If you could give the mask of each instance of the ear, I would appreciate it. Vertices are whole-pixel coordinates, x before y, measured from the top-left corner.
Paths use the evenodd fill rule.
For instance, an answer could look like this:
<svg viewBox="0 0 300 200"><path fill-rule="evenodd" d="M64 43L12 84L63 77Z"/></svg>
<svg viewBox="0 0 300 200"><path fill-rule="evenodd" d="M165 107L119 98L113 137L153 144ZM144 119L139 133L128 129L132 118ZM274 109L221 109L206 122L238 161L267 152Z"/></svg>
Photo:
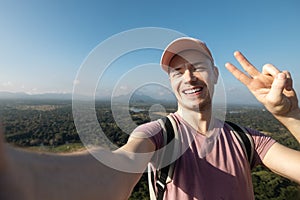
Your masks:
<svg viewBox="0 0 300 200"><path fill-rule="evenodd" d="M214 84L217 84L218 79L219 75L219 71L217 67L215 66L213 66L213 67L214 81L213 79Z"/></svg>

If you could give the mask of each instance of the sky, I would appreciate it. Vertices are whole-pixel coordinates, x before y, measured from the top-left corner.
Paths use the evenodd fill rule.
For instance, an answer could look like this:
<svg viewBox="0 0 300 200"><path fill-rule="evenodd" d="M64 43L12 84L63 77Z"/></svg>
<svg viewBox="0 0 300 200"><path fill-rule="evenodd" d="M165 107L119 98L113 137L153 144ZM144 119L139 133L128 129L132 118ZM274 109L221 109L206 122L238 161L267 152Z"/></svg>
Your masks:
<svg viewBox="0 0 300 200"><path fill-rule="evenodd" d="M300 94L300 73L298 69L300 65L300 2L296 0L256 0L248 1L244 0L176 1L109 0L105 1L37 0L18 1L14 0L0 0L0 91L23 92L30 94L51 93L71 93L79 82L78 73L91 54L101 43L114 36L129 30L150 27L154 27L173 30L205 41L211 50L220 72L220 76L229 102L254 102L253 98L244 86L240 83L225 69L224 64L229 61L238 66L240 65L234 60L233 51L240 50L260 70L265 63L272 63L280 69L290 71L294 80L294 86L298 94ZM163 71L159 74L137 72L135 78L128 78L121 81L123 74L138 66L151 63L159 63L160 57L162 51L157 49L146 49L120 56L119 60L113 60L111 68L107 70L97 87L103 96L110 95L113 88L117 85L118 81L122 83L127 81L129 85L119 85L124 91L130 87L129 82L132 81L132 85L146 77L157 77L167 78Z"/></svg>

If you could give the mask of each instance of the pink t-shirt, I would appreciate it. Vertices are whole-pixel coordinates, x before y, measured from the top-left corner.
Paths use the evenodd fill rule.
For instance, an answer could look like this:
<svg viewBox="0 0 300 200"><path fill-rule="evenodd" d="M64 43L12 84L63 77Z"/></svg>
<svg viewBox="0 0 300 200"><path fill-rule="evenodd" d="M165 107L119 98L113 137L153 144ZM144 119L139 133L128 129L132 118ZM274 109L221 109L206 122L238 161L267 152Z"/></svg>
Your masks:
<svg viewBox="0 0 300 200"><path fill-rule="evenodd" d="M174 113L173 116L177 124L181 142L184 153L177 159L175 167L172 181L167 184L164 199L171 200L177 199L182 200L194 199L205 200L253 200L254 198L251 174L251 167L241 146L237 139L226 125L224 127L221 121L217 120L211 133L212 137L208 138L200 134L181 118L178 113ZM255 145L255 149L253 163L253 167L262 163L262 160L269 149L275 142L273 139L254 130L247 129L252 136ZM163 139L161 126L156 120L142 125L136 128L134 132L143 132L149 137L158 149L163 148ZM153 159L154 166L156 159Z"/></svg>

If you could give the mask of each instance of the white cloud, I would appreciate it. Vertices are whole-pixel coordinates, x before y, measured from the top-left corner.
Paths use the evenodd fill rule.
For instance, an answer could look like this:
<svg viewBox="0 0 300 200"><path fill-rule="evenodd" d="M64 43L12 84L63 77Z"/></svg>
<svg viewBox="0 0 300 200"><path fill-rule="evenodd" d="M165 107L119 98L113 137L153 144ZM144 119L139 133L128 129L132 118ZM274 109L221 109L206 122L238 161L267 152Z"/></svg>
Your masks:
<svg viewBox="0 0 300 200"><path fill-rule="evenodd" d="M38 94L39 93L37 88L32 88L28 91L25 91L25 93L33 95L34 94Z"/></svg>
<svg viewBox="0 0 300 200"><path fill-rule="evenodd" d="M81 83L80 82L78 79L76 79L73 81L73 85L77 85Z"/></svg>
<svg viewBox="0 0 300 200"><path fill-rule="evenodd" d="M124 85L122 85L121 87L120 85L120 90L126 90L124 91L128 90L128 87Z"/></svg>
<svg viewBox="0 0 300 200"><path fill-rule="evenodd" d="M13 85L13 83L9 81L5 82L4 81L1 85L5 87L12 87Z"/></svg>

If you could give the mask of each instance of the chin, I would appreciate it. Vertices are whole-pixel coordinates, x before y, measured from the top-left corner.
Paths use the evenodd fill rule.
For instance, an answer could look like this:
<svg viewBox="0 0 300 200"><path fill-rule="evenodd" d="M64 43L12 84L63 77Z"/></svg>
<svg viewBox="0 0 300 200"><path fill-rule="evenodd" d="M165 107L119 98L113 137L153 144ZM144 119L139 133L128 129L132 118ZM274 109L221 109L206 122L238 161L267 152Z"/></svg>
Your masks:
<svg viewBox="0 0 300 200"><path fill-rule="evenodd" d="M199 112L203 110L211 109L211 106L212 104L210 100L204 100L206 101L190 102L190 104L187 100L186 102L182 102L181 101L180 106L188 110Z"/></svg>

